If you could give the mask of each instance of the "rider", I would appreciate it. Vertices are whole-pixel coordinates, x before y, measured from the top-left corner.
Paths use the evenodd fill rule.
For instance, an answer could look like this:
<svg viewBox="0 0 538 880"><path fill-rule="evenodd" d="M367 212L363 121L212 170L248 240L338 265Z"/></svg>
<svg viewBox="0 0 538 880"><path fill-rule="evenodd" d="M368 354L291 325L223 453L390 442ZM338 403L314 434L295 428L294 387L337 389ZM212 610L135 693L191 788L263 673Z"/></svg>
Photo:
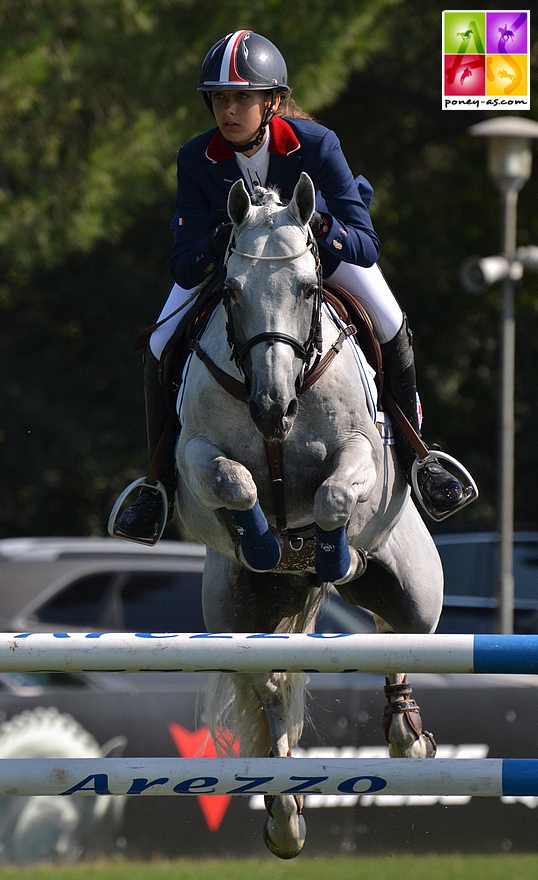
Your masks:
<svg viewBox="0 0 538 880"><path fill-rule="evenodd" d="M385 384L415 430L419 431L415 371L411 335L406 318L378 268L379 242L367 211L374 191L363 176L354 179L334 133L304 114L290 97L285 59L269 40L246 29L228 35L213 46L203 62L198 88L218 126L194 138L179 150L177 166L178 181L171 268L175 283L158 321L174 313L207 277L213 274L227 247L231 227L226 206L231 185L242 177L251 192L256 185L276 187L283 199L290 199L301 172L306 171L312 179L317 193L316 210L311 225L318 242L324 277L349 291L363 304L371 319L382 350ZM182 316L180 312L152 333L146 351L144 376L149 453L151 458L170 414L158 376L159 356ZM453 512L467 501L466 489L434 458L418 470L418 485L429 508L441 513ZM144 486L133 504L118 516L114 533L135 540L148 541L162 512L161 495ZM158 473L172 507L176 483L173 437ZM394 425L397 455L408 482L416 455L400 428Z"/></svg>

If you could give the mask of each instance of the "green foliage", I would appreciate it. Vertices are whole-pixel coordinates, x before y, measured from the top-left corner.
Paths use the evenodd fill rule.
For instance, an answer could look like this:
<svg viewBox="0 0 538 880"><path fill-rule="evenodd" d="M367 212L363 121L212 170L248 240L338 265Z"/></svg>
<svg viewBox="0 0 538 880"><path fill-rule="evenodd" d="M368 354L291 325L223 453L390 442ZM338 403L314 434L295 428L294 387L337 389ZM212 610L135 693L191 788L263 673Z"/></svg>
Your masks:
<svg viewBox="0 0 538 880"><path fill-rule="evenodd" d="M274 39L290 61L290 76L297 86L297 95L311 110L327 103L342 89L351 70L359 64L373 39L379 44L378 17L396 0L345 0L332 9L322 0L297 0L291 8L280 0L228 0L222 4L209 0L29 0L23 4L5 0L0 4L0 246L10 260L27 270L54 266L75 250L88 253L99 240L118 242L140 208L151 205L173 190L176 147L207 125L206 111L194 89L202 58L213 43L229 31L248 25Z"/></svg>

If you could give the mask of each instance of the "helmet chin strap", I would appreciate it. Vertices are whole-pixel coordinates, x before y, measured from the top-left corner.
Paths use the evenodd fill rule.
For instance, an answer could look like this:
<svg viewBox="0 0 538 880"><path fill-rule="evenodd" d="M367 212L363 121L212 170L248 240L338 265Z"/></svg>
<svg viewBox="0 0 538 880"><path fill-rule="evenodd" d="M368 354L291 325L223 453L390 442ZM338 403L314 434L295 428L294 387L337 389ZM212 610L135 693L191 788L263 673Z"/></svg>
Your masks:
<svg viewBox="0 0 538 880"><path fill-rule="evenodd" d="M266 128L271 119L274 115L277 91L272 89L272 98L270 107L266 111L256 138L247 144L239 145L236 144L223 137L224 142L227 147L235 152L245 153L251 150L258 146L262 143L265 136Z"/></svg>

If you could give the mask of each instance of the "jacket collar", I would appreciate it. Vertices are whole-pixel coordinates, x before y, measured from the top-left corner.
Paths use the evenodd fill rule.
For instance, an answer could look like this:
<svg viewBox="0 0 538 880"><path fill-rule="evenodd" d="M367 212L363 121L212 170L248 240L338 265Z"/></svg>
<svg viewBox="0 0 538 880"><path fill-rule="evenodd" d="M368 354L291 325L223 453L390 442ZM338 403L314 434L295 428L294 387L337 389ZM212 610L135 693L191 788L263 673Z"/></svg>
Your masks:
<svg viewBox="0 0 538 880"><path fill-rule="evenodd" d="M295 153L299 150L301 145L294 131L287 121L280 117L273 117L269 124L271 136L269 146L269 153L282 156L289 156ZM235 158L235 153L225 145L221 132L218 128L210 141L206 150L206 157L214 164L226 159Z"/></svg>

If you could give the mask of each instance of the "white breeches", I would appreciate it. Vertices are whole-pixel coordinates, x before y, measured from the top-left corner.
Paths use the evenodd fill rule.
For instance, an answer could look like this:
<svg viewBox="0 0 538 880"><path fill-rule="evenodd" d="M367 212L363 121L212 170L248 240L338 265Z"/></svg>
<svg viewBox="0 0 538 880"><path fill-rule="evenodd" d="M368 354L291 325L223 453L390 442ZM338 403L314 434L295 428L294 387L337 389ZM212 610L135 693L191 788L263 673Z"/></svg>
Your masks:
<svg viewBox="0 0 538 880"><path fill-rule="evenodd" d="M371 319L378 340L382 344L391 340L400 329L403 319L402 311L383 276L377 264L369 268L365 268L342 262L328 280L344 288L361 302ZM153 356L159 359L166 344L176 328L184 312L180 312L152 333L149 343ZM158 319L159 323L185 302L188 297L196 288L186 290L174 284L165 305Z"/></svg>

